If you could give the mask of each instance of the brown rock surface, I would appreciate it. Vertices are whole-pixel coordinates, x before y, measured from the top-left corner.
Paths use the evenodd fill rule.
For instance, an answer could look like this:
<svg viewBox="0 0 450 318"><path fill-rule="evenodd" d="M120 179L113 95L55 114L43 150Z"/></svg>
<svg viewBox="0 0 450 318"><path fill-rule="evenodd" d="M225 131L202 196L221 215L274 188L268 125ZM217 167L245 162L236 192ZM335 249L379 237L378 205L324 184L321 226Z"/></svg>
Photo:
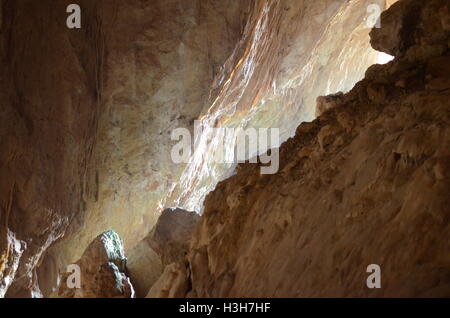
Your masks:
<svg viewBox="0 0 450 318"><path fill-rule="evenodd" d="M180 298L185 297L189 289L189 279L188 270L185 265L178 263L173 263L165 267L164 272L151 288L146 297L147 298Z"/></svg>
<svg viewBox="0 0 450 318"><path fill-rule="evenodd" d="M93 190L86 199L85 213L78 213L76 222L72 223L67 236L49 252L57 257L62 267L78 259L85 248L99 233L114 228L123 239L126 250L130 250L143 239L154 226L161 212L158 203L182 172L183 166L174 164L170 157L170 151L175 142L171 140L170 132L177 127L193 128L193 122L214 96L210 96L210 86L219 69L231 54L240 39L251 1L217 0L157 0L145 1L137 0L115 1L95 1L97 5L96 17L100 17L104 34L105 57L103 61L102 104L92 162L89 168L89 184ZM80 43L73 43L74 48L80 48Z"/></svg>
<svg viewBox="0 0 450 318"><path fill-rule="evenodd" d="M114 231L109 231L100 235L92 242L84 253L82 257L76 264L80 269L80 288L70 288L68 281L71 280L70 273L66 273L62 278L61 284L57 293L58 297L73 298L134 298L135 294L132 284L126 274L126 260L121 239Z"/></svg>
<svg viewBox="0 0 450 318"><path fill-rule="evenodd" d="M44 288L44 296L54 289L59 273L79 258L93 239L110 228L115 228L124 240L126 248L131 248L144 238L159 216L158 202L181 172L182 166L175 166L170 159L170 131L175 127L189 127L208 102L211 82L240 39L251 0L213 0L162 0L140 1L81 0L76 2L82 9L82 29L74 30L66 28L66 8L73 0L19 0L0 2L0 99L2 104L0 111L0 295L34 297L39 274L52 283Z"/></svg>
<svg viewBox="0 0 450 318"><path fill-rule="evenodd" d="M434 297L450 297L450 137L450 90L443 86L438 90L427 86L427 82L434 77L441 84L450 74L433 71L432 65L436 58L443 61L449 58L448 40L450 36L447 26L448 1L440 0L419 1L421 6L413 6L417 1L401 1L382 17L381 28L372 32L374 46L396 54L398 58L388 64L372 66L366 73L366 78L342 97L342 101L313 121L299 126L295 136L280 147L280 171L274 175L260 175L260 168L251 164L239 165L237 174L219 184L205 201L205 211L193 239L187 260L188 264L171 265L166 271L167 279L152 288L152 294L166 296L170 291L179 292L186 284L192 287L184 296L211 297ZM370 289L366 287L367 268L371 263L381 266L382 289ZM402 30L392 15L407 16L407 32ZM408 12L412 6L417 10L412 16ZM385 42L388 34L396 35ZM402 79L404 85L394 85Z"/></svg>
<svg viewBox="0 0 450 318"><path fill-rule="evenodd" d="M193 233L200 218L195 212L190 212L175 208L171 208L163 211L156 224L145 239L140 242L137 246L128 253L129 259L127 266L133 285L135 286L138 298L146 296L150 289L157 281L162 274L165 277L171 273L178 271L178 267L167 269L163 272L164 268L172 263L183 262L187 254ZM181 277L187 277L184 273Z"/></svg>
<svg viewBox="0 0 450 318"><path fill-rule="evenodd" d="M79 0L83 15L82 30L69 30L65 25L69 0L2 0L0 4L0 149L0 296L46 297L55 290L60 275L69 264L79 260L86 248L101 233L113 227L120 235L138 273L144 266L138 255L147 255L154 268L138 291L142 296L161 271L162 263L147 243L141 241L155 225L164 206L176 206L193 209L201 206L205 196L218 181L231 174L234 166L209 165L208 159L219 150L214 139L204 150L205 160L195 164L175 165L170 158L170 132L177 127L192 128L193 120L200 117L204 123L230 127L241 126L282 127L282 141L294 135L299 122L314 119L316 97L339 91L347 92L362 76L367 67L376 61L378 54L368 44L367 5L390 6L394 0L315 0L188 0ZM404 1L384 16L381 29L372 32L374 46L400 58L388 68L374 67L368 72L366 80L341 102L329 104L322 118L336 114L330 121L316 121L306 133L318 138L298 151L307 159L308 169L317 169L317 180L307 180L312 187L324 191L320 172L326 151L337 151L365 134L371 136L366 126L380 116L380 129L395 133L405 128L405 138L394 152L404 161L422 163L421 151L427 155L441 145L430 142L426 151L413 141L423 135L432 140L447 140L435 118L446 118L438 99L448 93L449 81L446 71L449 43L449 7L444 1ZM184 289L181 278L203 281L209 279L203 270L210 252L203 245L192 259L198 265L186 270L179 264L164 272L179 286L156 295L179 295ZM387 119L384 109L396 113L395 103L399 104L398 111L423 130L406 134L407 119ZM377 135L377 141L361 142L362 150L351 148L357 157L351 164L363 164L366 149L388 137ZM447 181L446 161L436 154L437 161L431 170L440 183ZM220 203L231 202L230 210L240 209L247 190L242 189ZM232 271L224 274L221 293L225 294L235 279ZM412 115L420 107L411 105L424 98L436 109L431 115L428 108ZM166 265L180 256L167 254ZM293 168L301 163L291 160ZM291 158L292 154L285 150L285 156ZM395 187L392 193L401 196Z"/></svg>
<svg viewBox="0 0 450 318"><path fill-rule="evenodd" d="M63 236L68 226L85 208L85 200L93 190L87 180L87 172L95 140L95 129L100 107L98 97L98 74L100 65L94 61L101 56L101 44L97 40L102 33L99 24L91 17L96 4L86 2L85 21L91 21L90 28L84 32L70 32L65 26L67 1L1 1L0 46L0 98L1 102L0 113L0 220L0 298L8 291L8 295L29 297L35 294L36 269L47 249L57 240ZM76 43L83 43L76 51L73 47Z"/></svg>
<svg viewBox="0 0 450 318"><path fill-rule="evenodd" d="M164 265L179 261L185 257L191 240L192 235L196 227L200 217L197 213L175 208L173 209L167 209L163 211L154 228L149 234L150 244L156 252L162 256L162 261Z"/></svg>
<svg viewBox="0 0 450 318"><path fill-rule="evenodd" d="M160 277L163 273L164 267L162 263L161 256L152 249L147 238L137 244L134 248L127 252L128 259L127 264L128 273L136 293L136 297L141 298L146 296L150 289Z"/></svg>

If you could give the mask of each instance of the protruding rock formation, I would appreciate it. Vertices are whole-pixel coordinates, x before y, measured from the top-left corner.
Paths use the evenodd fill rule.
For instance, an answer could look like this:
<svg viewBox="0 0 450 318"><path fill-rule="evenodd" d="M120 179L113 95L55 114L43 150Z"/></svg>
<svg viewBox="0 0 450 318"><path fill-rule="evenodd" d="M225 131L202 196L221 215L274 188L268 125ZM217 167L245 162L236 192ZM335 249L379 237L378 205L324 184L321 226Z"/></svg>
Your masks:
<svg viewBox="0 0 450 318"><path fill-rule="evenodd" d="M176 208L170 208L163 211L155 226L146 238L130 251L129 256L128 268L133 284L136 288L137 294L140 298L146 296L150 289L158 279L161 281L171 280L178 281L185 281L187 277L185 269L177 264L171 266L170 264L181 262L183 263L186 257L191 239L200 217L196 212L190 212ZM188 286L178 286L172 290L164 293L167 297L180 297ZM152 297L162 296L162 294L149 296ZM163 274L164 279L160 279L161 274ZM162 272L165 266L164 275Z"/></svg>
<svg viewBox="0 0 450 318"><path fill-rule="evenodd" d="M165 267L162 265L161 256L152 249L148 237L143 240L127 253L128 258L127 265L128 273L136 293L136 297L142 298L146 296L149 290L160 277Z"/></svg>
<svg viewBox="0 0 450 318"><path fill-rule="evenodd" d="M126 259L123 248L122 241L116 232L112 231L108 231L100 235L92 242L84 253L82 257L76 264L80 270L79 277L76 268L73 273L66 273L63 277L57 296L61 297L80 298L134 298L135 294L132 284L126 274ZM76 286L76 279L79 278L80 286Z"/></svg>
<svg viewBox="0 0 450 318"><path fill-rule="evenodd" d="M324 96L319 96L316 101L317 102L316 109L316 114L317 118L319 116L326 111L342 103L343 92L340 92L335 94Z"/></svg>
<svg viewBox="0 0 450 318"><path fill-rule="evenodd" d="M237 174L220 184L206 199L205 210L192 242L186 265L182 263L165 268L166 279L153 288L152 295L158 295L157 286L161 288L159 295L179 294L189 286L184 296L213 297L349 297L384 296L407 297L450 296L450 132L450 23L450 3L446 0L403 0L394 5L381 17L381 28L372 30L372 46L397 57L394 61L384 65L374 65L366 73L366 77L313 122L300 125L295 136L280 147L280 171L274 175L260 175L260 168L251 164L239 165ZM367 269L372 263L381 267L381 288L370 289L367 285Z"/></svg>

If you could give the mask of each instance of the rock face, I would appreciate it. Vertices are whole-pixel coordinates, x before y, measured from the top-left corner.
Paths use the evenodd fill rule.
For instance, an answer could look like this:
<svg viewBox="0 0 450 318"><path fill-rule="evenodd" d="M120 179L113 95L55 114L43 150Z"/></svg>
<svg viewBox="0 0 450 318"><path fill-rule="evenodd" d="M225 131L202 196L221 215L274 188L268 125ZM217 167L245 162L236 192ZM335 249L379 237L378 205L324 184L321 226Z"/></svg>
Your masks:
<svg viewBox="0 0 450 318"><path fill-rule="evenodd" d="M21 0L17 1L0 1L0 98L2 102L0 113L0 295L29 297L37 295L38 274L53 283L43 288L45 297L56 288L59 272L80 258L93 239L110 228L116 229L124 241L125 247L130 249L146 236L159 217L158 202L176 180L183 167L174 165L170 159L171 140L170 133L174 127L189 127L208 102L211 82L240 39L251 1L217 0L161 0L141 1L79 0L82 16L82 28L71 30L66 27L66 7L75 1Z"/></svg>
<svg viewBox="0 0 450 318"><path fill-rule="evenodd" d="M160 255L153 250L147 238L140 242L132 249L127 253L128 257L127 267L128 273L136 293L136 297L142 298L146 296L150 289L160 277L164 269Z"/></svg>
<svg viewBox="0 0 450 318"><path fill-rule="evenodd" d="M193 155L192 163L186 166L179 181L168 196L162 202L162 206L178 206L188 210L202 211L205 195L213 190L217 183L231 175L236 165L215 163L215 158L220 157L223 150L220 134L214 134L214 127L229 128L279 128L280 143L293 136L298 125L304 121L309 121L315 118L315 103L317 96L334 93L339 91L346 92L352 88L356 82L363 78L365 70L377 61L379 54L369 44L369 33L378 16L391 1L357 0L353 1L331 0L300 1L295 0L255 1L240 43L214 82L213 92L218 92L217 96L206 110L202 112L200 119L203 130L197 139L199 151ZM236 139L230 138L226 144L226 151L232 151L236 144ZM266 147L261 147L260 151L267 151Z"/></svg>
<svg viewBox="0 0 450 318"><path fill-rule="evenodd" d="M204 197L218 182L231 174L235 166L210 164L221 147L208 128L201 137L205 146L198 162L177 165L170 159L170 150L175 143L170 135L174 128L185 127L192 131L195 118L210 127L280 127L282 141L292 136L300 122L314 119L316 96L339 92L348 92L379 55L369 44L368 6L375 5L381 10L396 1L372 0L238 0L78 0L82 10L82 29L74 30L66 28L67 8L72 0L1 0L0 6L0 150L0 297L36 297L52 295L67 265L79 260L90 243L100 234L112 228L117 229L131 258L132 274L144 269L143 254L151 264L151 273L138 288L143 296L165 266L181 255L178 251L162 260L149 244L142 241L156 223L163 207L176 205L191 211L201 207ZM384 110L398 102L408 114L405 98L423 90L441 96L448 89L448 7L433 1L408 1L394 6L382 23L388 25L372 32L373 46L398 57L390 70L374 68L354 91L361 95L354 103L355 113L338 115L340 124L351 137L341 134L332 121L312 132L320 148L327 149L337 135L346 143L364 133L358 127L371 118L360 115L369 106ZM184 271L183 266L173 265L167 273L179 287L172 289L164 283L166 292L152 295L178 295L185 292L179 277L203 277L202 271L195 268ZM319 113L327 114L351 102L344 97L324 99ZM196 261L203 263L208 252L202 245ZM227 201L239 204L243 193L232 194ZM407 154L414 151L405 140L399 147ZM434 171L446 181L445 166L439 166ZM222 284L231 284L234 274L228 273ZM410 119L424 125L429 117L424 118ZM320 163L310 158L312 167Z"/></svg>
<svg viewBox="0 0 450 318"><path fill-rule="evenodd" d="M251 1L217 0L172 0L144 1L138 0L116 1L96 1L96 10L92 16L101 20L102 39L100 43L104 43L104 57L102 64L101 114L96 124L96 143L92 153L92 160L88 170L89 176L90 195L85 197L85 212L78 213L76 221L72 223L65 238L49 251L63 266L78 259L85 248L99 233L114 227L124 241L125 248L130 251L145 237L155 224L161 212L158 203L182 172L183 165L177 165L170 159L171 147L176 143L170 139L172 130L178 127L193 128L193 122L214 96L210 96L210 85L220 68L232 53L241 36ZM72 47L79 48L81 43L75 42Z"/></svg>
<svg viewBox="0 0 450 318"><path fill-rule="evenodd" d="M173 263L165 267L164 271L159 279L155 283L151 288L146 297L147 298L184 298L189 290L189 272L185 264L179 263Z"/></svg>
<svg viewBox="0 0 450 318"><path fill-rule="evenodd" d="M0 1L0 22L0 99L2 104L0 112L0 279L0 297L6 295L27 297L36 296L37 268L49 247L64 235L68 227L85 208L85 201L92 189L87 180L87 172L95 140L96 123L99 115L99 72L102 48L97 40L102 35L99 24L92 18L92 11L96 5L86 1L85 12L86 21L91 21L90 28L80 32L70 32L65 26L67 1L23 1ZM76 49L72 46L77 43L82 44Z"/></svg>
<svg viewBox="0 0 450 318"><path fill-rule="evenodd" d="M129 256L128 268L133 284L136 288L138 298L146 296L150 289L156 282L162 274L164 267L173 263L183 262L186 257L193 233L200 218L196 213L175 208L164 210L158 220L155 226L146 238L139 243L135 248L130 251ZM175 271L176 273L180 268L176 265L172 265L165 269L164 277ZM175 297L181 292L173 293L167 292L167 296ZM186 273L182 273L182 277L186 277Z"/></svg>
<svg viewBox="0 0 450 318"><path fill-rule="evenodd" d="M289 137L301 121L313 117L315 96L351 88L361 77L366 68L376 60L377 53L368 45L367 6L372 3L384 7L385 0L325 0L309 1L287 0L147 0L77 0L82 12L82 29L66 28L67 6L75 1L2 0L0 4L0 96L2 103L0 114L0 210L0 296L38 296L39 283L44 297L56 288L59 272L80 258L92 239L114 227L124 240L125 249L131 250L145 237L155 224L163 206L200 207L206 193L231 172L231 166L175 165L169 157L173 143L169 135L174 128L185 127L192 130L194 119L205 118L205 123L216 123L223 126L246 122L254 125L287 127L283 138ZM205 153L213 155L217 150L212 142Z"/></svg>
<svg viewBox="0 0 450 318"><path fill-rule="evenodd" d="M152 295L182 295L192 297L407 297L450 296L450 196L450 91L448 66L450 62L449 2L445 0L403 0L391 7L381 18L381 28L372 30L372 45L396 56L395 60L385 65L373 65L366 73L366 77L313 122L300 124L295 135L280 147L280 171L274 175L260 175L260 168L251 164L239 165L237 174L219 184L205 201L205 211L192 241L186 265L181 263L167 267L162 279L151 291ZM366 285L367 269L370 264L380 265L382 289L369 289Z"/></svg>
<svg viewBox="0 0 450 318"><path fill-rule="evenodd" d="M75 298L134 298L135 294L132 284L126 274L126 259L123 248L122 241L116 232L112 231L108 231L100 235L92 242L84 253L81 259L75 264L79 266L80 272L80 288L74 287L68 283L75 283L75 278L71 277L74 273L67 273L62 277L62 281L58 293L58 297Z"/></svg>
<svg viewBox="0 0 450 318"><path fill-rule="evenodd" d="M162 256L162 261L165 266L171 263L185 258L190 242L193 233L200 218L199 215L194 212L190 212L177 208L173 209L166 209L160 216L156 225L149 235L151 247Z"/></svg>

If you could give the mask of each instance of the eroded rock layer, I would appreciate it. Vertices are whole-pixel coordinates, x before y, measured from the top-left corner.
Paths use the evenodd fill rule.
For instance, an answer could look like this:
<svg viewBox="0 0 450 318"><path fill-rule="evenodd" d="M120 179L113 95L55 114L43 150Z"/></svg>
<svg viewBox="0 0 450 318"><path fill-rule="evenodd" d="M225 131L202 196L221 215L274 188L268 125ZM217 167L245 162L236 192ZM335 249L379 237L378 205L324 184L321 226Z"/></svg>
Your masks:
<svg viewBox="0 0 450 318"><path fill-rule="evenodd" d="M450 296L450 131L450 8L447 0L404 0L395 4L382 16L380 29L374 29L371 34L373 46L397 57L387 65L374 65L366 73L366 77L347 94L331 98L334 102L313 122L300 124L295 135L280 147L280 171L274 175L261 175L259 167L251 164L240 165L236 175L220 183L205 201L205 211L193 239L187 259L188 265L181 263L166 268L165 279L152 289L152 295L167 295L198 297L343 297L388 296L403 297ZM370 289L366 286L367 266L375 263L381 267L381 289Z"/></svg>
<svg viewBox="0 0 450 318"><path fill-rule="evenodd" d="M170 132L176 127L190 127L209 99L210 84L239 41L253 1L215 0L129 0L121 1L99 0L60 1L46 0L1 0L0 5L0 100L0 170L0 296L39 296L37 283L43 285L44 297L56 289L56 283L68 264L78 261L91 241L106 230L115 229L124 240L125 248L131 248L144 238L156 222L160 211L157 204L181 172L183 165L176 166L170 159ZM81 6L81 30L66 27L67 6L75 2Z"/></svg>
<svg viewBox="0 0 450 318"><path fill-rule="evenodd" d="M57 293L57 297L72 298L135 298L135 292L129 278L126 273L126 259L121 238L113 231L107 231L99 236L88 246L81 259L69 268L69 272L63 275Z"/></svg>
<svg viewBox="0 0 450 318"><path fill-rule="evenodd" d="M170 208L163 211L152 231L134 248L129 252L129 261L127 266L133 285L135 286L138 298L146 296L150 289L160 277L165 267L173 263L184 262L188 251L192 236L200 217L194 212L190 212L175 208Z"/></svg>

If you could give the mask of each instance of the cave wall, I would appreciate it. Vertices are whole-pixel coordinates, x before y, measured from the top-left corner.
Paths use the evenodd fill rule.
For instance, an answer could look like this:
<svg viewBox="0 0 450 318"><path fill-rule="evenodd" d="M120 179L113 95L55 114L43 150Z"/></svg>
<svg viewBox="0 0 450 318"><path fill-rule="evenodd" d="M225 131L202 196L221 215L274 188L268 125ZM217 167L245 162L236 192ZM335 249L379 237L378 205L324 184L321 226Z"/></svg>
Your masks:
<svg viewBox="0 0 450 318"><path fill-rule="evenodd" d="M93 153L90 184L96 189L87 201L86 212L79 224L74 224L69 230L72 234L49 252L57 255L61 267L78 259L88 244L99 234L109 229L116 230L124 241L125 249L129 250L142 240L156 222L160 212L158 203L181 173L183 166L174 164L170 157L170 150L174 143L171 139L170 132L177 127L193 128L193 123L210 99L210 84L221 66L232 52L241 35L251 1L203 1L118 1L114 6L109 3L105 3L105 10L114 10L114 18L108 27L109 35L105 42L104 80L102 96L103 110L98 122L97 143Z"/></svg>
<svg viewBox="0 0 450 318"><path fill-rule="evenodd" d="M126 248L135 245L155 223L158 199L172 179L176 178L179 168L170 163L170 132L173 127L190 126L209 98L209 86L220 66L231 53L239 39L251 1L134 1L77 1L82 10L82 29L69 30L66 26L66 8L70 1L3 0L1 4L1 90L1 170L0 191L1 209L0 248L0 296L30 296L40 296L36 269L40 263L39 276L48 278L39 280L46 295L52 291L66 265L76 261L91 241L105 230L114 229L124 238ZM64 236L62 243L54 244Z"/></svg>
<svg viewBox="0 0 450 318"><path fill-rule="evenodd" d="M293 136L298 125L305 121L310 121L315 118L315 108L317 96L349 90L362 78L366 69L377 61L379 53L370 46L369 33L378 16L373 16L373 7L380 13L394 2L361 0L351 1L332 0L316 1L281 0L279 1L260 1L251 15L241 43L216 81L218 96L208 109L201 113L201 126L206 127L199 138L199 153L193 155L193 162L186 166L179 181L163 202L162 206L179 206L185 209L201 212L204 198L219 182L232 174L235 164L216 164L213 159L224 150L219 135L214 135L213 127L250 128L279 128L280 143ZM225 145L226 151L235 147L237 140L231 140Z"/></svg>
<svg viewBox="0 0 450 318"><path fill-rule="evenodd" d="M141 1L79 0L82 10L82 30L66 29L66 7L71 1L2 0L0 21L1 95L0 161L2 176L0 183L1 222L0 233L0 295L17 296L48 296L54 289L67 264L77 261L92 240L105 231L113 229L123 238L126 251L132 249L154 225L162 208L176 204L191 210L200 210L204 197L220 180L229 175L233 167L209 165L208 160L190 166L176 165L170 160L170 131L181 126L192 129L194 119L201 118L205 123L230 127L241 125L282 128L282 140L292 136L299 122L314 119L315 99L318 95L349 89L361 78L366 68L375 62L378 54L369 45L369 28L366 23L368 4L378 4L382 9L394 1L341 0L300 1L296 0L263 1L241 0L164 0ZM210 146L206 156L213 156L217 149Z"/></svg>
<svg viewBox="0 0 450 318"><path fill-rule="evenodd" d="M313 121L299 126L294 137L285 142L280 149L280 171L273 175L261 175L259 165L243 164L238 167L237 174L222 182L206 198L205 211L194 235L187 257L166 267L164 273L152 289L148 297L450 297L450 209L450 103L450 8L447 0L400 0L381 16L381 28L371 30L371 42L373 47L395 56L395 60L385 65L374 65L368 69L363 80ZM371 272L366 271L371 263L381 267L381 288L368 288L366 283Z"/></svg>
<svg viewBox="0 0 450 318"><path fill-rule="evenodd" d="M0 157L1 174L0 183L1 222L0 233L0 296L4 296L6 291L14 279L31 293L31 286L36 277L34 270L48 247L65 233L68 226L79 212L83 210L84 198L88 193L87 171L95 140L96 123L100 109L98 90L99 80L99 66L95 61L102 56L98 39L100 35L99 25L92 19L88 29L78 33L70 33L65 26L66 17L64 1L2 1L1 40L0 56L2 68L1 76ZM96 5L86 3L86 15L90 16ZM82 43L82 47L74 48L75 43ZM22 295L22 291L17 291L18 295Z"/></svg>

